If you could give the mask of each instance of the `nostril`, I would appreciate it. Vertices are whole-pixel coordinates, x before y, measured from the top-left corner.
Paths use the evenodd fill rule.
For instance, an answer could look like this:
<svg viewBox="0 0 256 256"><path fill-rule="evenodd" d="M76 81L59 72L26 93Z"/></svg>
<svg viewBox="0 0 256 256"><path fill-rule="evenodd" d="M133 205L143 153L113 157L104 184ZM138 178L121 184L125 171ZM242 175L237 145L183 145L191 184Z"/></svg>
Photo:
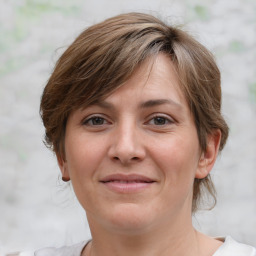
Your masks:
<svg viewBox="0 0 256 256"><path fill-rule="evenodd" d="M129 161L137 161L141 158L137 157L133 157L129 159L126 160ZM115 157L114 155L113 160L118 161L122 161L121 158L120 158L116 156Z"/></svg>

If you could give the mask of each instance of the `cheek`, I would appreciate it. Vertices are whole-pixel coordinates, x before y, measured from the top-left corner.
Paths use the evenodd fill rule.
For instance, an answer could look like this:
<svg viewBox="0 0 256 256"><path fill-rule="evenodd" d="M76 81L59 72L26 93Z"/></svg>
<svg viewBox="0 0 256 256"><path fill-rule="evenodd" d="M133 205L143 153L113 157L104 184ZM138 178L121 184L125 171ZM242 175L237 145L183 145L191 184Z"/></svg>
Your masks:
<svg viewBox="0 0 256 256"><path fill-rule="evenodd" d="M84 176L92 176L97 167L101 161L105 154L104 144L102 140L98 139L91 138L87 136L71 136L66 138L66 155L69 171L72 178L76 178L80 179Z"/></svg>
<svg viewBox="0 0 256 256"><path fill-rule="evenodd" d="M102 144L102 140L96 140L87 136L77 136L71 135L66 137L66 155L67 165L73 188L78 200L82 206L86 210L90 210L97 202L97 196L95 199L95 186L97 186L97 181L96 177L99 166L105 156L105 150Z"/></svg>
<svg viewBox="0 0 256 256"><path fill-rule="evenodd" d="M172 138L163 140L161 143L155 143L151 150L152 156L157 164L168 184L172 183L172 185L176 184L180 184L182 182L189 183L193 182L198 163L199 147L197 140L193 139L193 137L179 136L173 136Z"/></svg>

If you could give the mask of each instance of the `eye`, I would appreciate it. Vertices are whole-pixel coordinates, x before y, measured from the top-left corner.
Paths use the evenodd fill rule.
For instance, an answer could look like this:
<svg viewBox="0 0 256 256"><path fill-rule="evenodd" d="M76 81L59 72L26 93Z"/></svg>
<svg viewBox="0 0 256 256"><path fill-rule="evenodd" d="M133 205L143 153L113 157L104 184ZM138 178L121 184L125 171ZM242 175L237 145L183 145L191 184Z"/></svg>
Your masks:
<svg viewBox="0 0 256 256"><path fill-rule="evenodd" d="M173 123L173 122L174 121L169 118L162 116L156 116L152 118L148 123L151 125L162 126Z"/></svg>
<svg viewBox="0 0 256 256"><path fill-rule="evenodd" d="M167 123L168 121L166 118L162 117L156 117L152 119L154 120L153 121L155 125L163 125Z"/></svg>
<svg viewBox="0 0 256 256"><path fill-rule="evenodd" d="M87 119L83 121L83 125L94 126L101 126L108 123L106 119L100 116L93 116L89 118L87 118Z"/></svg>

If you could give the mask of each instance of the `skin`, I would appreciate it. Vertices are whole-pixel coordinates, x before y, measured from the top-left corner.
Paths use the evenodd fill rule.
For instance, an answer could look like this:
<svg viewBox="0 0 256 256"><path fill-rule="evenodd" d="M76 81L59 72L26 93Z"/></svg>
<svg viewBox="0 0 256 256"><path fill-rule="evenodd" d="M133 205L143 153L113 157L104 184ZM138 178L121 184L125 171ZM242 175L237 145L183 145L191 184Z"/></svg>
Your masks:
<svg viewBox="0 0 256 256"><path fill-rule="evenodd" d="M155 60L147 60L140 66L126 83L101 102L84 109L78 109L71 114L67 122L65 142L65 161L58 156L59 165L63 176L71 179L77 198L86 212L92 235L92 242L83 250L83 255L99 256L128 255L152 256L157 255L167 256L176 255L212 255L222 243L196 231L192 225L191 210L194 178L205 178L211 170L216 159L221 135L219 130L208 136L208 144L206 152L201 153L195 124L187 103L179 88L179 82L173 64L165 54L159 54ZM141 189L127 189L126 185L120 184L120 190L107 186L111 183L103 183L102 180L112 174L133 175L143 175L152 181Z"/></svg>

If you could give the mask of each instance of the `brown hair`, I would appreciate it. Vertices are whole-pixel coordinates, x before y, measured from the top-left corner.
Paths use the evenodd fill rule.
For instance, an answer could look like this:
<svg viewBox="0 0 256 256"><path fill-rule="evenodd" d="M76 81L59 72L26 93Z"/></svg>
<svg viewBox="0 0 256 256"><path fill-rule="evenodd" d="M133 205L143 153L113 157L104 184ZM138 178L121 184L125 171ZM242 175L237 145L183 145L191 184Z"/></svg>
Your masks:
<svg viewBox="0 0 256 256"><path fill-rule="evenodd" d="M170 56L176 68L180 82L180 86L185 96L194 118L202 153L206 150L207 142L207 135L212 133L216 129L220 129L221 134L220 151L224 147L228 134L228 127L221 114L221 99L220 72L211 53L207 49L185 32L180 29L166 24L151 15L139 13L128 13L111 18L90 27L81 33L57 61L55 68L45 88L42 96L40 110L45 129L45 143L58 155L65 157L64 141L66 122L71 112L81 107L85 107L105 97L123 84L132 74L137 67L146 59L162 52ZM202 194L202 189L206 188L216 203L214 186L209 176L203 179L195 179L192 208L193 212L198 208L198 204Z"/></svg>

